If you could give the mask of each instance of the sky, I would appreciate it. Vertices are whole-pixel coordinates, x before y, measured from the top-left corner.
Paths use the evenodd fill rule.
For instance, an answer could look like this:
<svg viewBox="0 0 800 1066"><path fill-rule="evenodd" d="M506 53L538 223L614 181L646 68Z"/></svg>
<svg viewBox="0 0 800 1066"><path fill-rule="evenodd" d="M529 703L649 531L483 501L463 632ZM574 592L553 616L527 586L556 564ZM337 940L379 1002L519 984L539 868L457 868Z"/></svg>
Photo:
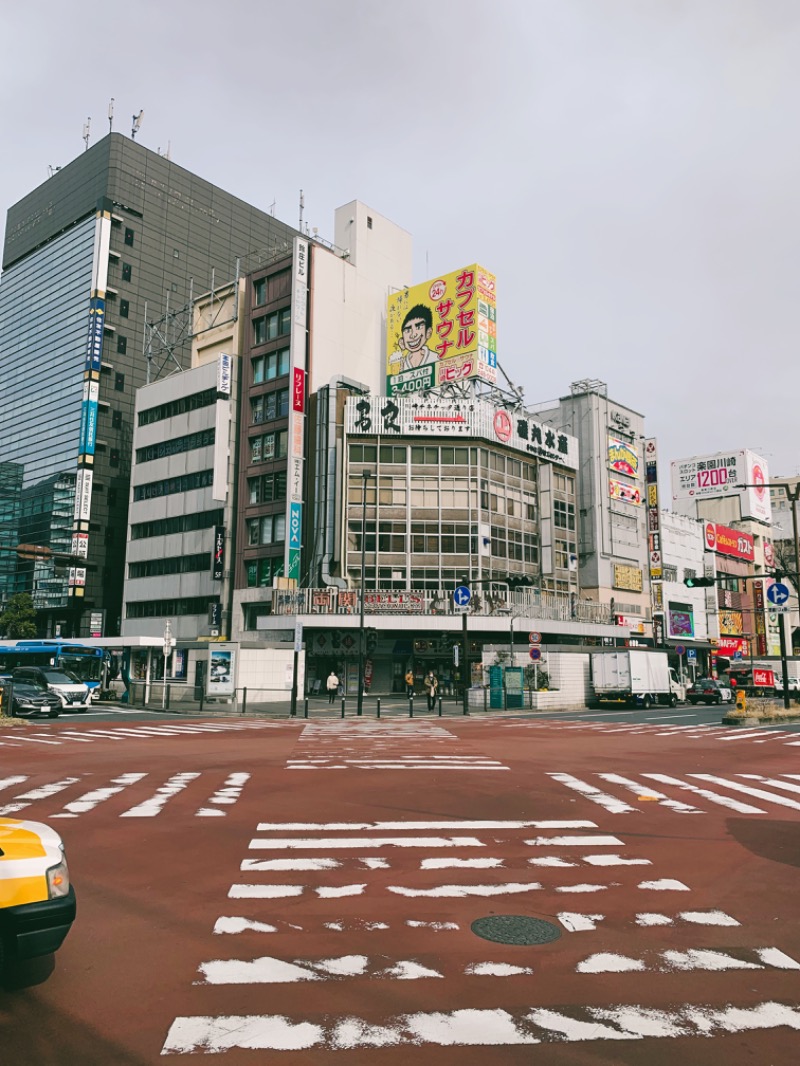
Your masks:
<svg viewBox="0 0 800 1066"><path fill-rule="evenodd" d="M646 434L658 437L660 461L748 447L765 457L772 475L800 473L800 439L793 400L800 397L798 362L800 251L800 5L794 0L461 0L388 2L379 0L225 0L138 0L134 3L41 0L37 5L3 4L0 31L6 45L0 72L0 226L8 207L81 152L84 122L91 116L91 144L108 132L108 101L115 99L114 130L129 134L132 114L145 110L137 140L226 190L296 225L301 187L307 223L332 240L334 208L358 198L414 235L414 283L477 261L497 275L499 363L533 406L569 393L571 382L589 378L607 383L609 397L646 415Z"/></svg>

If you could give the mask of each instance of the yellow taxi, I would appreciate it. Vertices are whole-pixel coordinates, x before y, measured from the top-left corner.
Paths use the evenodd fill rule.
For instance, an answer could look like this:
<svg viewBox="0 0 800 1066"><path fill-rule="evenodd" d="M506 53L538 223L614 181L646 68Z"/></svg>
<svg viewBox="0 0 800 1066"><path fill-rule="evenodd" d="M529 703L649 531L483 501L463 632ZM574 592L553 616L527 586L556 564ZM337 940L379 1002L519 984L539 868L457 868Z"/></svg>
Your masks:
<svg viewBox="0 0 800 1066"><path fill-rule="evenodd" d="M76 897L70 881L63 843L58 833L43 823L0 817L0 970L16 961L48 954L58 949L67 935L76 915Z"/></svg>

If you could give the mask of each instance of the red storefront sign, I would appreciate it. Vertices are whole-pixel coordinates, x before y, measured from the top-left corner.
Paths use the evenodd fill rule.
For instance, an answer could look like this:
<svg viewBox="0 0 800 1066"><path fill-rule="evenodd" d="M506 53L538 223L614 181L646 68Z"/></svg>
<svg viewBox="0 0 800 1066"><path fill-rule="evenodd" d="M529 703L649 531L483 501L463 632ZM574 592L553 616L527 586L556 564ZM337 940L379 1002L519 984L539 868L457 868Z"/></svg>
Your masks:
<svg viewBox="0 0 800 1066"><path fill-rule="evenodd" d="M305 389L305 370L295 367L293 370L293 383L292 400L293 410L301 413L304 411Z"/></svg>
<svg viewBox="0 0 800 1066"><path fill-rule="evenodd" d="M751 535L708 521L705 525L705 538L706 550L731 557L752 561L754 557L754 539Z"/></svg>
<svg viewBox="0 0 800 1066"><path fill-rule="evenodd" d="M757 687L774 687L774 673L772 670L760 669L753 669L753 685Z"/></svg>
<svg viewBox="0 0 800 1066"><path fill-rule="evenodd" d="M723 656L732 659L736 652L740 652L743 658L749 657L749 644L747 639L741 637L731 636L720 636L718 644L718 653Z"/></svg>

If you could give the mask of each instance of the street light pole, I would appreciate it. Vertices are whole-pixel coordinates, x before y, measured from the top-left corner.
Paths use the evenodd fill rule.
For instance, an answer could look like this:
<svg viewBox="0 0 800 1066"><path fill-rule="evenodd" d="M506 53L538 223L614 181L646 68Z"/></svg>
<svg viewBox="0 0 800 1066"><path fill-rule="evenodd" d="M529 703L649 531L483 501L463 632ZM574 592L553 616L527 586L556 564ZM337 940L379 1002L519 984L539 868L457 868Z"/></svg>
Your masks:
<svg viewBox="0 0 800 1066"><path fill-rule="evenodd" d="M362 511L361 534L360 603L359 630L359 659L357 705L357 715L361 716L363 711L365 652L364 640L365 584L366 519L366 504L367 482L372 475L370 471L364 470L362 474Z"/></svg>

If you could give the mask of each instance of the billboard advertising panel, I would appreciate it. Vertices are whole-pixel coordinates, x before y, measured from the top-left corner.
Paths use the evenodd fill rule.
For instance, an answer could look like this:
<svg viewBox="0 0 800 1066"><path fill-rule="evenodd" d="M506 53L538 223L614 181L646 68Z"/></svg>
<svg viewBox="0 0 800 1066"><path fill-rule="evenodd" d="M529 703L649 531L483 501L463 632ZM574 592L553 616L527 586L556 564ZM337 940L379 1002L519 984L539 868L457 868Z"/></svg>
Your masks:
<svg viewBox="0 0 800 1066"><path fill-rule="evenodd" d="M622 474L632 477L638 477L639 471L639 455L637 449L628 441L621 438L608 435L608 465L610 469Z"/></svg>
<svg viewBox="0 0 800 1066"><path fill-rule="evenodd" d="M708 521L705 525L705 538L706 550L749 561L754 561L754 539L751 535Z"/></svg>
<svg viewBox="0 0 800 1066"><path fill-rule="evenodd" d="M765 522L771 522L771 505L768 486L768 467L766 461L748 449L735 452L727 452L675 461L671 463L673 501L686 500L698 500L736 495L740 497L742 518L751 518Z"/></svg>
<svg viewBox="0 0 800 1066"><path fill-rule="evenodd" d="M389 295L387 307L386 353L387 395L417 392L475 377L491 382L496 382L497 370L495 276L476 263Z"/></svg>

